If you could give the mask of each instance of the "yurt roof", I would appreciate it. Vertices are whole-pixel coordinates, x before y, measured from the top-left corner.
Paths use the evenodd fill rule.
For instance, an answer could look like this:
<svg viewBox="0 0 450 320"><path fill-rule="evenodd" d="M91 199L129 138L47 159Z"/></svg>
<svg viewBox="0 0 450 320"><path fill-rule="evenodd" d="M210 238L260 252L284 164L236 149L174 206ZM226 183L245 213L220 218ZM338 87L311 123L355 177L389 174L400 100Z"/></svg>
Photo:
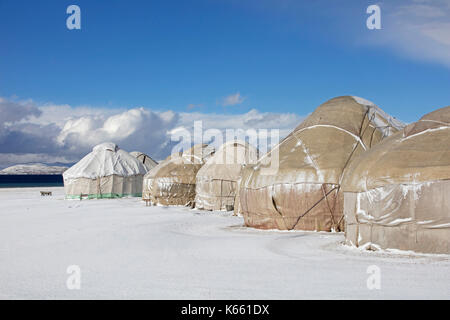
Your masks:
<svg viewBox="0 0 450 320"><path fill-rule="evenodd" d="M98 145L93 148L92 152L87 155L72 167L65 171L63 175L65 179L88 178L93 179L101 177L113 175L124 176L129 176L141 174L145 174L147 170L142 162L125 151L120 149L115 143L107 142Z"/></svg>
<svg viewBox="0 0 450 320"><path fill-rule="evenodd" d="M175 153L173 154L153 168L146 174L145 178L162 177L171 178L181 183L188 183L195 182L195 177L200 167L204 165L207 160L214 154L214 148L205 144L198 144L185 151L180 153Z"/></svg>
<svg viewBox="0 0 450 320"><path fill-rule="evenodd" d="M391 184L411 184L450 179L450 106L430 113L424 116L418 121L409 125L405 129L382 142L367 152L358 157L358 161L353 162L347 169L343 183L343 191L359 192Z"/></svg>
<svg viewBox="0 0 450 320"><path fill-rule="evenodd" d="M197 176L212 176L225 179L234 180L239 178L239 173L242 167L248 164L255 164L258 159L258 151L255 147L244 141L230 141L223 144L218 150L206 163L198 172Z"/></svg>
<svg viewBox="0 0 450 320"><path fill-rule="evenodd" d="M158 163L145 153L138 151L131 151L130 154L144 163L144 164L147 168L149 170L157 165Z"/></svg>
<svg viewBox="0 0 450 320"><path fill-rule="evenodd" d="M214 146L205 144L197 144L186 150L180 152L176 152L170 155L165 161L170 160L168 161L182 162L196 164L203 164L214 155L215 151Z"/></svg>
<svg viewBox="0 0 450 320"><path fill-rule="evenodd" d="M250 178L248 186L255 188L280 183L332 183L337 184L341 182L343 170L356 155L368 149L386 137L393 134L404 127L403 123L388 115L372 103L361 98L350 96L343 96L334 98L322 104L283 140L267 154L263 156L253 170L257 171L261 169L273 166L273 161L277 161L276 157L277 153L279 158L278 165L275 165L276 173L259 176L257 180Z"/></svg>
<svg viewBox="0 0 450 320"><path fill-rule="evenodd" d="M399 120L389 115L373 103L363 98L352 96L341 96L329 100L321 105L296 128L294 129L293 133L303 129L324 125L331 125L355 135L359 135L362 123L362 116L366 115L370 122L370 126L378 128L382 132L384 136L390 136L391 134L404 128L406 124Z"/></svg>

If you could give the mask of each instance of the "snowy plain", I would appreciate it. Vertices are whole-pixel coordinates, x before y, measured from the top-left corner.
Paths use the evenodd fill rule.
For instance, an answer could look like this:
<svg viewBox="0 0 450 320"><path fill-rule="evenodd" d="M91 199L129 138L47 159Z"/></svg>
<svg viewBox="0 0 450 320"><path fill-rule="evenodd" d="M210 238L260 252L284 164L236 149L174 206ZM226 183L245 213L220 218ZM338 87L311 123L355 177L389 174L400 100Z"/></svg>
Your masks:
<svg viewBox="0 0 450 320"><path fill-rule="evenodd" d="M54 193L52 197L41 197L39 192L43 188L22 188L18 189L0 189L0 299L434 299L450 299L450 256L369 252L343 246L344 235L340 233L262 231L243 227L243 219L224 212L208 212L179 207L147 207L137 198L106 200L64 200L64 188L46 188ZM66 288L67 268L70 264L81 267L81 290L70 290ZM367 268L373 264L380 268L381 289L368 290L366 282L368 278Z"/></svg>

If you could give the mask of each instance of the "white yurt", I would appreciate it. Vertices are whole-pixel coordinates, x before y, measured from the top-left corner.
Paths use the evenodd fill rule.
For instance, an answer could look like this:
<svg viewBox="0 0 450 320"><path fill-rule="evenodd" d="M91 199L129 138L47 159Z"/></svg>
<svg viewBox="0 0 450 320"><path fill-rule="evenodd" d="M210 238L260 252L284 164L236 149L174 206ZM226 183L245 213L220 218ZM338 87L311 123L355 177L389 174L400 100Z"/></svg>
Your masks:
<svg viewBox="0 0 450 320"><path fill-rule="evenodd" d="M150 170L158 164L158 163L149 156L146 154L138 151L134 151L129 153L136 158L144 164L148 171Z"/></svg>
<svg viewBox="0 0 450 320"><path fill-rule="evenodd" d="M97 198L117 198L127 196L141 197L142 193L142 187L143 177L147 171L143 163L125 151L120 149L115 143L107 142L95 146L92 151L73 166L64 172L63 176L66 199Z"/></svg>
<svg viewBox="0 0 450 320"><path fill-rule="evenodd" d="M238 213L238 188L243 168L249 164L256 164L258 157L258 152L256 148L244 141L233 141L223 144L215 154L206 163L198 172L196 178L196 188L195 205L197 209L214 210L225 210L229 211L234 210Z"/></svg>

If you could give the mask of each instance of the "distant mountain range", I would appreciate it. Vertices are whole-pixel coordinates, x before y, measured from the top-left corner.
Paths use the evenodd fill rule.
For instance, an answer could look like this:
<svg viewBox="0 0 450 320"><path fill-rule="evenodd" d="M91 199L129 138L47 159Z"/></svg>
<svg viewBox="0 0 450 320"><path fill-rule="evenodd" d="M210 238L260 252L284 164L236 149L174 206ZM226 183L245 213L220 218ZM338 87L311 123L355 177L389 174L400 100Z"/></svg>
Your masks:
<svg viewBox="0 0 450 320"><path fill-rule="evenodd" d="M22 164L16 165L0 170L0 175L58 175L62 173L69 168L65 166L52 166L40 163L36 163L34 164Z"/></svg>

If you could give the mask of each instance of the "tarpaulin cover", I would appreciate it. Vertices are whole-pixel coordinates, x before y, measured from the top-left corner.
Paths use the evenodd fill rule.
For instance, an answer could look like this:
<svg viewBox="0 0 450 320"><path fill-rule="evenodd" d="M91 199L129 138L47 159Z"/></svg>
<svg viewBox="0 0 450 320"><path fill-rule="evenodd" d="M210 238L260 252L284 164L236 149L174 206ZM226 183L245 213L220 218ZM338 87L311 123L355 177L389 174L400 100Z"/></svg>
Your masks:
<svg viewBox="0 0 450 320"><path fill-rule="evenodd" d="M345 194L346 240L348 244L374 249L396 249L430 253L450 253L450 106L425 115L418 122L408 125L405 129L382 142L360 157L348 167L342 186Z"/></svg>
<svg viewBox="0 0 450 320"><path fill-rule="evenodd" d="M343 196L340 189L344 169L358 155L405 126L401 122L389 116L371 102L357 97L344 96L332 99L321 105L278 145L260 159L256 166L250 166L244 169L240 187L240 199L243 215L247 226L266 229L301 230L342 230L344 226L343 215Z"/></svg>
<svg viewBox="0 0 450 320"><path fill-rule="evenodd" d="M239 181L241 177L241 170L248 164L255 164L258 158L258 152L256 148L243 141L230 141L221 146L217 152L207 162L198 172L196 178L196 189L195 204L196 208L208 210L234 210L238 211L238 206L235 206L237 187Z"/></svg>
<svg viewBox="0 0 450 320"><path fill-rule="evenodd" d="M146 154L138 151L137 151L130 152L130 154L135 157L142 162L147 169L147 171L150 170L158 164L158 163L149 156Z"/></svg>
<svg viewBox="0 0 450 320"><path fill-rule="evenodd" d="M127 196L141 196L142 192L142 183L143 177L147 170L143 164L137 159L113 143L104 143L94 147L92 152L87 155L76 164L64 172L63 175L66 198L73 198L78 199L82 197L95 198L113 198Z"/></svg>
<svg viewBox="0 0 450 320"><path fill-rule="evenodd" d="M170 205L180 205L193 206L195 198L195 188L197 172L212 155L215 150L205 144L199 145L194 146L190 149L181 153L177 153L173 154L153 168L145 175L143 185L143 199L150 200L153 204Z"/></svg>

